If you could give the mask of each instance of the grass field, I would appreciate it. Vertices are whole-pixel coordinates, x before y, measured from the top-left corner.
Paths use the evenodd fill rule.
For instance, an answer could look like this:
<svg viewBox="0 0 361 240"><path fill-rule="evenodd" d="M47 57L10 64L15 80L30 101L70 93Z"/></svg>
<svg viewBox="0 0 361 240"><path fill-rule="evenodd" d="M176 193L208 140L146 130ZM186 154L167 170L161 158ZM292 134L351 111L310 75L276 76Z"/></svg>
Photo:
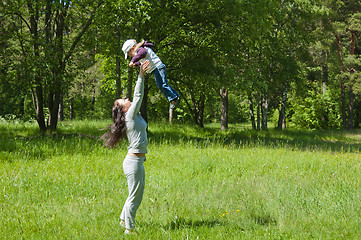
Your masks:
<svg viewBox="0 0 361 240"><path fill-rule="evenodd" d="M296 239L361 239L361 157L360 153L361 131L346 132L342 131L271 130L258 132L241 125L231 125L229 131L220 131L217 125L207 125L204 130L188 125L168 125L164 123L149 123L149 146L146 164L146 187L143 202L137 213L137 236L124 236L119 224L119 216L127 194L127 185L121 164L126 154L127 143L123 142L114 149L105 149L96 137L101 135L105 126L111 122L99 121L77 121L60 123L56 134L39 135L36 124L2 121L0 125L0 239Z"/></svg>

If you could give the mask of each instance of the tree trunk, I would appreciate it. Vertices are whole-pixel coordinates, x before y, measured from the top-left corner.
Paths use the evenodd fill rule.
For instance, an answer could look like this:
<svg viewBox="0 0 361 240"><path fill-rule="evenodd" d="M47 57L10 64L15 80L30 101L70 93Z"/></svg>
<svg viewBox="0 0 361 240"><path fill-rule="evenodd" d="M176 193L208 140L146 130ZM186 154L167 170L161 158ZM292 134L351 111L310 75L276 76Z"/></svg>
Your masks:
<svg viewBox="0 0 361 240"><path fill-rule="evenodd" d="M326 62L322 67L322 93L324 96L327 92L327 84L329 76L328 75L328 67ZM324 109L322 119L322 121L328 124L329 119L328 114L328 109ZM325 53L326 58L327 60L327 56Z"/></svg>
<svg viewBox="0 0 361 240"><path fill-rule="evenodd" d="M349 95L348 118L348 129L353 129L354 121L354 110L355 96L353 92L353 88L354 87L350 86L349 91Z"/></svg>
<svg viewBox="0 0 361 240"><path fill-rule="evenodd" d="M355 47L356 41L355 42L356 38L356 31L354 30L350 30L351 34L351 39L350 50L350 54L353 55L354 55L355 51Z"/></svg>
<svg viewBox="0 0 361 240"><path fill-rule="evenodd" d="M69 103L69 119L72 120L73 120L74 116L73 103L73 98L70 98Z"/></svg>
<svg viewBox="0 0 361 240"><path fill-rule="evenodd" d="M23 97L20 97L19 108L19 112L21 116L24 116L25 112L25 96L21 96Z"/></svg>
<svg viewBox="0 0 361 240"><path fill-rule="evenodd" d="M202 93L200 97L199 104L199 110L198 119L197 123L198 121L198 126L202 128L204 128L204 111L205 99L205 95Z"/></svg>
<svg viewBox="0 0 361 240"><path fill-rule="evenodd" d="M33 100L36 114L36 118L40 129L43 133L44 132L46 131L45 119L44 112L44 108L43 106L44 102L42 86L41 81L39 76L37 76L35 77L35 81L37 84L35 90L35 94L33 94Z"/></svg>
<svg viewBox="0 0 361 240"><path fill-rule="evenodd" d="M278 129L285 129L286 127L286 110L287 94L287 86L283 94L281 101L281 107L279 113L278 125Z"/></svg>
<svg viewBox="0 0 361 240"><path fill-rule="evenodd" d="M132 67L128 67L128 71L127 84L127 88L126 97L130 99L132 102L132 96L133 92L132 88L133 78L133 71L134 71Z"/></svg>
<svg viewBox="0 0 361 240"><path fill-rule="evenodd" d="M358 128L360 124L361 120L361 101L356 99L354 110L355 114L354 123L354 128Z"/></svg>
<svg viewBox="0 0 361 240"><path fill-rule="evenodd" d="M224 130L228 129L228 89L222 88L221 90L220 88L221 106L221 129Z"/></svg>
<svg viewBox="0 0 361 240"><path fill-rule="evenodd" d="M64 17L66 16L61 16L59 22L56 39L57 45L55 48L56 50L56 59L59 65L53 66L52 72L53 78L53 83L51 86L51 90L49 96L49 128L52 130L56 130L58 121L58 113L59 109L60 97L62 89L62 85L64 69L64 65L63 58L64 54L63 43L63 39Z"/></svg>
<svg viewBox="0 0 361 240"><path fill-rule="evenodd" d="M340 85L341 89L341 96L342 110L341 108L342 116L342 123L343 129L347 129L347 123L346 108L345 89L345 85L342 81ZM336 42L335 40L336 45L337 53L339 60L341 69L345 69L344 68L342 53L342 49L341 38L340 34L335 34ZM344 70L340 70L342 71Z"/></svg>
<svg viewBox="0 0 361 240"><path fill-rule="evenodd" d="M121 63L119 54L116 55L116 99L122 98L121 97L122 92L121 83Z"/></svg>
<svg viewBox="0 0 361 240"><path fill-rule="evenodd" d="M342 49L341 37L340 34L335 34L336 41L335 39L336 46L337 52L337 53L339 60L341 68L343 68L343 64Z"/></svg>
<svg viewBox="0 0 361 240"><path fill-rule="evenodd" d="M219 110L215 110L214 113L214 123L217 123L218 111Z"/></svg>
<svg viewBox="0 0 361 240"><path fill-rule="evenodd" d="M122 91L121 86L121 55L122 51L121 50L121 46L119 46L117 48L117 52L115 57L116 63L116 99L121 98ZM116 38L117 42L119 45L121 44L120 35L120 28L118 24L116 27Z"/></svg>
<svg viewBox="0 0 361 240"><path fill-rule="evenodd" d="M267 117L268 111L268 100L267 100L265 95L263 93L262 98L262 104L261 111L262 115L261 128L263 130L267 130L267 121L268 115Z"/></svg>
<svg viewBox="0 0 361 240"><path fill-rule="evenodd" d="M345 92L345 88L344 83L341 83L341 101L342 109L341 107L342 117L342 123L343 129L346 129L347 128L346 113L346 107Z"/></svg>
<svg viewBox="0 0 361 240"><path fill-rule="evenodd" d="M249 105L250 119L251 117L252 129L256 130L254 129L256 129L256 125L254 112L253 105L252 96L250 95L248 95Z"/></svg>
<svg viewBox="0 0 361 240"><path fill-rule="evenodd" d="M35 10L33 4L32 6L32 1L27 1L27 5L29 10L30 16L30 30L32 38L33 48L35 59L36 59L35 64L35 91L36 92L32 91L33 97L33 103L35 108L36 116L39 127L42 132L45 132L46 130L44 111L44 105L43 90L41 72L40 60L39 47L38 24L39 14L39 10L35 4Z"/></svg>
<svg viewBox="0 0 361 240"><path fill-rule="evenodd" d="M62 89L63 75L65 70L64 51L64 45L63 40L65 25L65 20L67 16L68 10L70 3L69 1L61 2L62 6L56 13L55 18L55 29L54 50L52 51L47 51L47 53L52 53L52 56L47 56L47 60L48 59L54 58L53 65L51 68L52 79L53 81L50 86L49 103L49 128L52 130L56 130L58 121L58 116L59 106Z"/></svg>
<svg viewBox="0 0 361 240"><path fill-rule="evenodd" d="M195 96L191 96L193 106L191 111L195 124L202 128L204 127L203 118L204 110L205 96L202 92L198 101L193 97ZM189 104L186 101L187 105Z"/></svg>
<svg viewBox="0 0 361 240"><path fill-rule="evenodd" d="M353 129L354 123L354 112L355 98L352 82L351 85L349 87L349 100L348 119L348 127L349 129ZM355 41L356 35L354 30L350 30L351 34L351 41L350 54L353 55L354 55L355 51ZM352 69L350 71L351 79L354 72L356 70Z"/></svg>
<svg viewBox="0 0 361 240"><path fill-rule="evenodd" d="M61 86L60 79L57 79L57 75L54 79L53 88L54 88L49 95L49 117L48 121L49 125L48 126L50 130L56 130L58 121L58 115L60 99Z"/></svg>
<svg viewBox="0 0 361 240"><path fill-rule="evenodd" d="M122 92L121 85L121 50L120 52L121 47L119 46L118 46L116 55L115 59L116 61L116 99L121 98L121 90ZM116 27L116 39L118 44L120 45L120 28L118 24Z"/></svg>
<svg viewBox="0 0 361 240"><path fill-rule="evenodd" d="M328 69L327 64L326 64L322 66L322 91L324 95L327 91L328 74Z"/></svg>
<svg viewBox="0 0 361 240"><path fill-rule="evenodd" d="M193 118L195 124L202 128L204 127L203 121L203 117L204 107L205 98L204 94L201 94L199 101L196 101L194 94L193 94L191 89L189 89L190 98L191 98L190 102L186 99L188 98L183 98L183 100L186 104ZM180 92L181 96L183 96L182 92L181 94Z"/></svg>
<svg viewBox="0 0 361 240"><path fill-rule="evenodd" d="M261 115L260 117L261 113L260 115L261 109L261 101L259 96L258 95L257 110L257 130L260 130L261 129L260 125L261 119Z"/></svg>
<svg viewBox="0 0 361 240"><path fill-rule="evenodd" d="M92 97L91 106L91 110L94 114L95 106L95 85L96 84L92 83Z"/></svg>
<svg viewBox="0 0 361 240"><path fill-rule="evenodd" d="M64 106L63 99L63 92L61 92L60 97L59 107L58 116L58 121L63 121L64 119L64 111L63 104Z"/></svg>

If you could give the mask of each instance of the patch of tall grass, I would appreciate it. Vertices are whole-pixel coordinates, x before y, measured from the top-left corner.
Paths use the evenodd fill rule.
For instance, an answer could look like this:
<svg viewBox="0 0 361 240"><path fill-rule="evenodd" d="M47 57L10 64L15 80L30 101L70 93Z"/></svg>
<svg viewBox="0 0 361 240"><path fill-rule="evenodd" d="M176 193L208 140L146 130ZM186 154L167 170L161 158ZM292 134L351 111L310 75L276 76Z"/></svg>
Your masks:
<svg viewBox="0 0 361 240"><path fill-rule="evenodd" d="M357 239L361 233L359 226L361 219L361 182L360 132L286 130L252 131L247 126L231 125L229 131L220 131L213 125L208 125L203 129L188 125L169 125L162 123L149 123L149 145L146 163L146 187L143 201L137 215L138 235L127 237L137 239L301 239ZM40 135L35 123L12 123L4 121L0 123L0 235L5 239L120 239L124 236L118 224L121 210L127 195L127 186L122 167L122 162L127 152L127 142L122 142L114 149L105 149L97 139L110 121L83 121L61 122L57 133Z"/></svg>

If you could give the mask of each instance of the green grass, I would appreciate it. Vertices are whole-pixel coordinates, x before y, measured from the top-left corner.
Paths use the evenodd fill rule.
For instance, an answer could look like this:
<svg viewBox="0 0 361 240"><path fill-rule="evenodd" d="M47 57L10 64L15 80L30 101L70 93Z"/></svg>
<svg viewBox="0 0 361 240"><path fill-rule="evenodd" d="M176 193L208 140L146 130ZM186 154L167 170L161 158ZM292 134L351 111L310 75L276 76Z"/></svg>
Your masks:
<svg viewBox="0 0 361 240"><path fill-rule="evenodd" d="M229 131L220 131L214 123L202 129L187 125L168 125L164 123L149 123L149 152L145 163L146 173L146 187L143 202L137 214L137 236L124 237L119 224L119 216L127 194L127 185L121 164L126 154L127 143L123 142L115 149L105 149L96 138L102 134L109 121L85 121L61 122L57 134L39 135L36 124L4 121L0 123L0 239L239 239L357 239L361 234L360 226L361 218L361 157L360 153L361 131L323 131L287 130L251 131L247 125L231 125Z"/></svg>

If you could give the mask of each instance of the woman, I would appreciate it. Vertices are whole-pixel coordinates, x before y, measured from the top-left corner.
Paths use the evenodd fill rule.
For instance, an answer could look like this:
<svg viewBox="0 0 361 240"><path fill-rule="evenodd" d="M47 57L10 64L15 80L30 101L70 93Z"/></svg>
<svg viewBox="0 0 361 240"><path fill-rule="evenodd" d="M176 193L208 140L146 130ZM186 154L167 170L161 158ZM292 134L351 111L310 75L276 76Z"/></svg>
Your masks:
<svg viewBox="0 0 361 240"><path fill-rule="evenodd" d="M149 61L147 61L141 65L139 74L134 91L133 102L130 102L128 98L117 99L114 103L112 114L114 123L110 126L110 130L101 137L101 139L106 139L104 146L109 147L114 147L119 140L127 136L129 142L128 153L123 162L123 169L127 178L129 194L124 206L120 217L121 219L120 225L126 228L124 233L127 234L132 233L135 227L135 220L136 212L141 203L143 195L145 182L145 172L143 163L146 159L147 147L148 143L146 130L147 124L141 116L139 112L142 103L144 92L144 76L149 68Z"/></svg>

